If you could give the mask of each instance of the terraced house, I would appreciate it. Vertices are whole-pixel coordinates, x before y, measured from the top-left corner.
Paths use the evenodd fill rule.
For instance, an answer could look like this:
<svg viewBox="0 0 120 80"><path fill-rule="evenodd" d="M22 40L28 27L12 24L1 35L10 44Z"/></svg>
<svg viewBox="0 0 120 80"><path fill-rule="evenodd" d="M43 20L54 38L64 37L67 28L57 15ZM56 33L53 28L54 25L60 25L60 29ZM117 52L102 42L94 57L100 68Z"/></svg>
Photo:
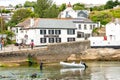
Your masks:
<svg viewBox="0 0 120 80"><path fill-rule="evenodd" d="M100 24L99 23L95 23L90 20L85 18L69 19L58 19L42 18L38 18L34 19L28 18L30 19L27 19L23 22L19 23L14 29L14 31L16 35L16 42L19 43L30 44L31 41L34 41L35 46L47 45L53 43L61 43L66 42L77 41L84 40L90 37L92 32L93 28L100 27Z"/></svg>

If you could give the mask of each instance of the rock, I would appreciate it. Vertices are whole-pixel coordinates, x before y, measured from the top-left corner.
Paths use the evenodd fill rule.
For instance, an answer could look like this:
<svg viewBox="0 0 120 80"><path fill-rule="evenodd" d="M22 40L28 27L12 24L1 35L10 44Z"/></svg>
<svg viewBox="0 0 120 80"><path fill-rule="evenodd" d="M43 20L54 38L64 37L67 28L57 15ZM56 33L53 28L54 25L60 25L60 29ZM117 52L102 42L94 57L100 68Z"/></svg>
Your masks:
<svg viewBox="0 0 120 80"><path fill-rule="evenodd" d="M68 61L75 60L77 60L76 54L71 54L70 57L67 58Z"/></svg>
<svg viewBox="0 0 120 80"><path fill-rule="evenodd" d="M84 51L82 57L81 55L81 59L86 60L120 60L120 49L104 48L92 48L90 49L86 49L88 50Z"/></svg>

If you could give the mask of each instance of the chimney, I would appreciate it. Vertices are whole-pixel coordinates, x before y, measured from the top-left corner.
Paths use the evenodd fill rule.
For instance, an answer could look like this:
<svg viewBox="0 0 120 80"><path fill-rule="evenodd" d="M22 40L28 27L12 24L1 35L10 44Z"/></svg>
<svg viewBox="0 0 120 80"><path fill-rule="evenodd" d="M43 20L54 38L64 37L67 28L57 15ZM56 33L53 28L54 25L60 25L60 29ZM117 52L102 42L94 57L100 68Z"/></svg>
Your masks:
<svg viewBox="0 0 120 80"><path fill-rule="evenodd" d="M34 25L34 18L31 18L30 21L30 27L33 27Z"/></svg>

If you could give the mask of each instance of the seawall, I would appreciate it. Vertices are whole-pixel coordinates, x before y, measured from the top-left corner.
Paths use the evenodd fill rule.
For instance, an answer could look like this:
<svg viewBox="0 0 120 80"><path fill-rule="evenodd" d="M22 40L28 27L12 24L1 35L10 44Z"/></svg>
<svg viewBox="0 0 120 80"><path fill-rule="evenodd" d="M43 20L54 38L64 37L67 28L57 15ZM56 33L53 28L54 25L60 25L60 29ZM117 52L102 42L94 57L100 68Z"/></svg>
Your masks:
<svg viewBox="0 0 120 80"><path fill-rule="evenodd" d="M17 63L16 62L18 63L23 62L28 60L28 56L32 56L30 57L32 58L38 62L38 64L41 60L45 63L64 61L68 60L66 59L72 55L70 54L75 54L76 57L77 55L79 60L79 56L82 54L83 50L84 52L85 50L90 48L90 41L86 40L86 41L75 42L63 43L53 44L49 45L45 48L41 48L43 49L39 48L39 49L27 50L21 51L23 50L17 51L8 52L0 53L0 62L13 62Z"/></svg>

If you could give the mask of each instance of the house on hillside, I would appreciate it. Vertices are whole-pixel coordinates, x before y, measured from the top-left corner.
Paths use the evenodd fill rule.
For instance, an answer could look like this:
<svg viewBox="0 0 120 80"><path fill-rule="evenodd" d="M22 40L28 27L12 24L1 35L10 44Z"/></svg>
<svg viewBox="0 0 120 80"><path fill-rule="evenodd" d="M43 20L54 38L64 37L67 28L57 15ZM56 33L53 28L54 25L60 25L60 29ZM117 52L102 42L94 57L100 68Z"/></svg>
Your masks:
<svg viewBox="0 0 120 80"><path fill-rule="evenodd" d="M2 13L1 11L0 17L2 17L6 23L11 20L11 18L14 13L12 12L16 9L14 7L10 7L0 6L0 10L6 10L11 12L6 13Z"/></svg>
<svg viewBox="0 0 120 80"><path fill-rule="evenodd" d="M105 29L106 33L106 35L101 37L91 37L89 38L91 42L91 46L94 47L105 47L118 48L120 47L120 19L115 19L115 20L107 24L106 25Z"/></svg>
<svg viewBox="0 0 120 80"><path fill-rule="evenodd" d="M83 18L75 19L58 19L42 18L37 18L33 19L29 18L30 19L27 19L23 22L19 23L15 28L14 31L16 35L16 42L19 43L30 44L31 40L34 41L35 46L46 45L53 43L61 43L66 42L77 41L84 40L88 38L92 35L92 30L97 27L100 27L100 24L99 23L95 23L88 19Z"/></svg>
<svg viewBox="0 0 120 80"><path fill-rule="evenodd" d="M72 5L70 3L67 5L67 7L64 11L60 12L59 16L58 14L58 18L79 18L83 17L84 18L88 18L90 11L86 10L73 10Z"/></svg>

